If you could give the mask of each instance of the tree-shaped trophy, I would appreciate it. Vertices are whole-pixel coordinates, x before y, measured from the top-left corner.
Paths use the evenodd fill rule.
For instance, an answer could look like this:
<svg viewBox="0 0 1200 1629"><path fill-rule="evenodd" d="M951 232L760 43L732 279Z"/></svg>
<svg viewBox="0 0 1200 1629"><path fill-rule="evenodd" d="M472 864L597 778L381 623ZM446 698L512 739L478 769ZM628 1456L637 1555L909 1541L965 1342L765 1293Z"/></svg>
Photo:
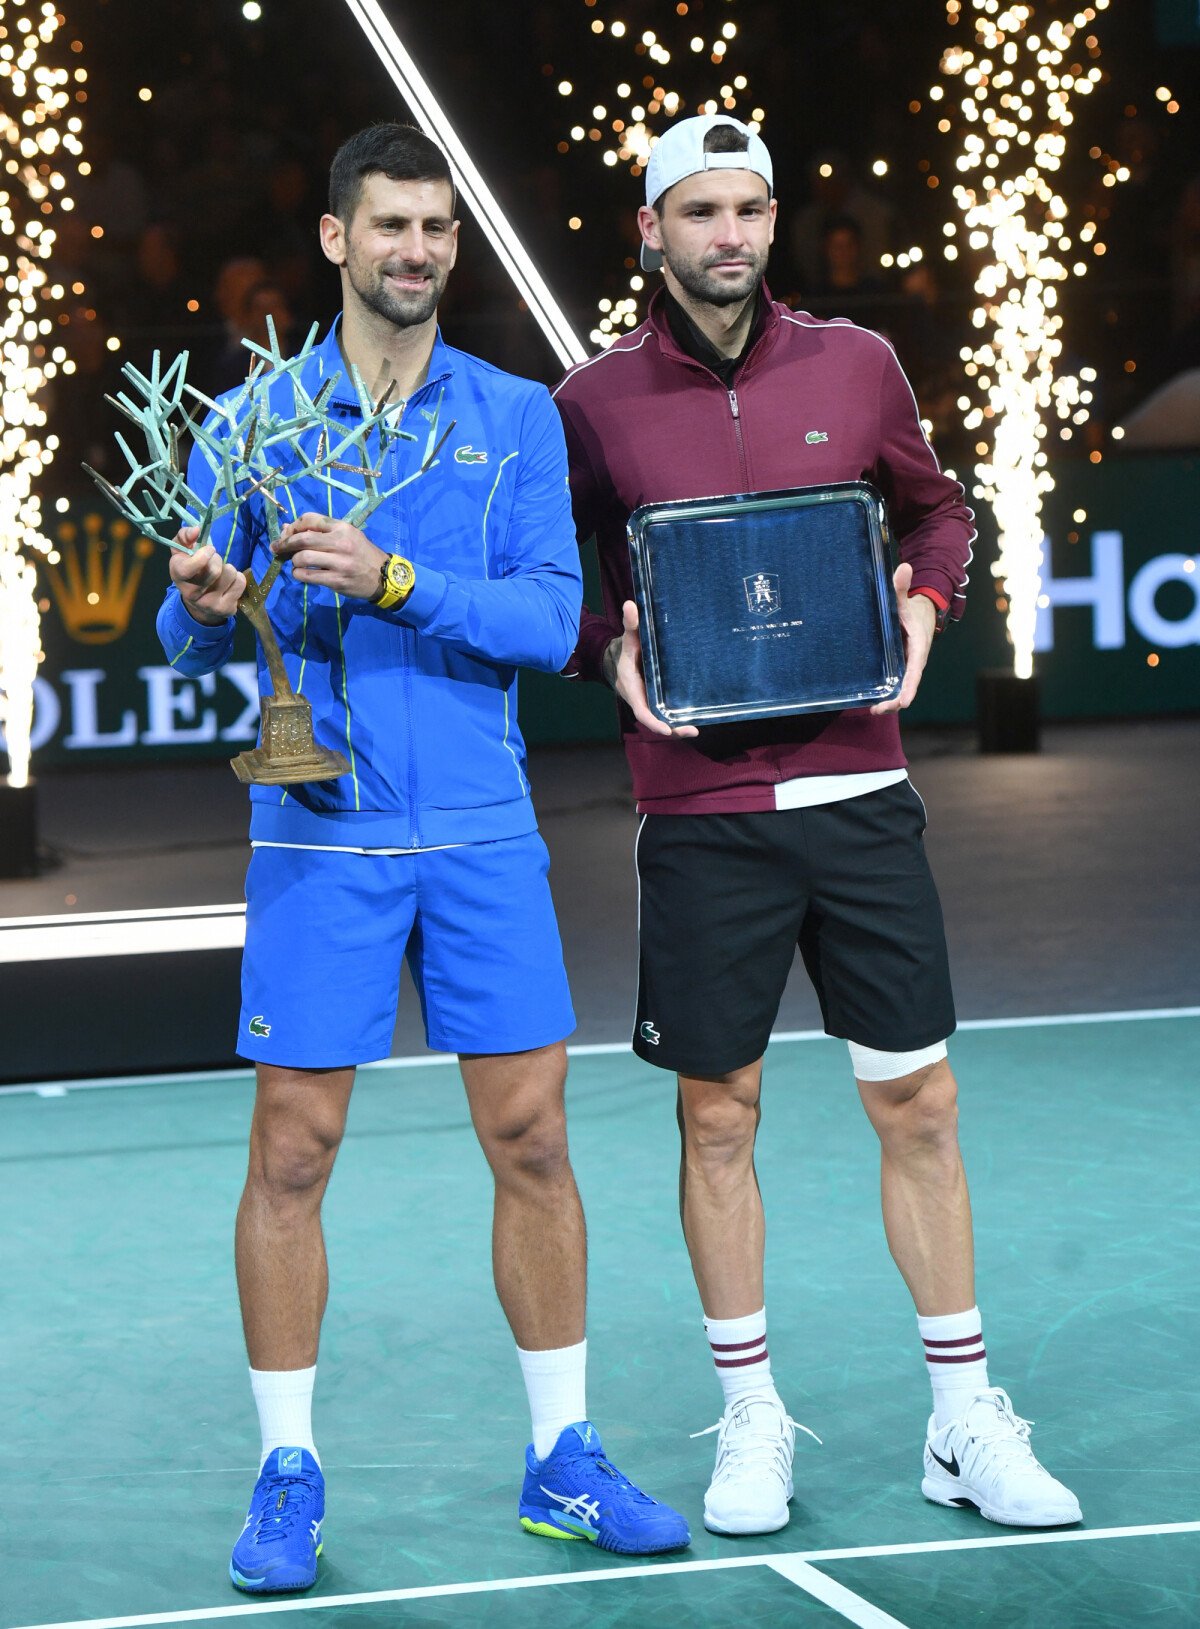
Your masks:
<svg viewBox="0 0 1200 1629"><path fill-rule="evenodd" d="M441 394L431 410L421 410L429 428L419 467L391 488L380 490L383 455L394 440L415 442L420 438L398 427L391 389L375 402L356 367L349 368L361 415L351 428L327 410L340 374L325 379L313 395L302 378L318 331L315 323L299 352L287 359L280 352L273 323L268 317L268 347L242 340L256 359L242 388L216 402L186 381L187 351L163 370L156 350L148 378L127 362L122 371L132 391L105 398L139 428L149 457L140 460L119 432L115 436L131 471L119 487L84 465L105 495L140 532L189 555L207 543L215 525L229 517L235 527L244 503L261 494L269 541L275 542L282 531L280 494L299 480L315 480L349 506L341 518L358 527L387 499L430 470L452 425L438 438ZM265 784L287 784L333 779L349 771L346 758L314 741L310 703L293 690L265 604L283 565L276 559L259 580L246 568L246 587L237 607L253 625L263 651L274 693L262 698L261 746L239 754L231 763L240 780ZM204 499L189 483L180 450L190 436L215 477L210 498ZM199 526L199 536L190 550L176 540L182 526ZM374 435L378 467L372 468L370 440Z"/></svg>

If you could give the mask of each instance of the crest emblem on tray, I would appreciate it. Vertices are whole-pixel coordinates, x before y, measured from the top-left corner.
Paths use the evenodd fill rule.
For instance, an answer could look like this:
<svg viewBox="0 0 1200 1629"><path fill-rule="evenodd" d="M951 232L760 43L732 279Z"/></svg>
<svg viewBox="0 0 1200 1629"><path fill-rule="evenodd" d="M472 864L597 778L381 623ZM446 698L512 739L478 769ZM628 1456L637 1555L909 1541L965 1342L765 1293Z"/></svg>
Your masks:
<svg viewBox="0 0 1200 1629"><path fill-rule="evenodd" d="M782 610L782 603L779 579L777 574L760 571L742 578L748 610L751 614L761 616L774 616Z"/></svg>

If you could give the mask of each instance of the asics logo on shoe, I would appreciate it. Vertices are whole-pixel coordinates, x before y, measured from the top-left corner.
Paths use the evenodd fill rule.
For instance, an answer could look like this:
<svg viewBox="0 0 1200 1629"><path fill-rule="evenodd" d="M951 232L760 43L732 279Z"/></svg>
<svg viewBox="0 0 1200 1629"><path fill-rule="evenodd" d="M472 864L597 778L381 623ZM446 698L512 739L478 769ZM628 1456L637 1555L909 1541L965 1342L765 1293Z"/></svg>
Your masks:
<svg viewBox="0 0 1200 1629"><path fill-rule="evenodd" d="M951 1476L958 1477L960 1473L960 1466L952 1449L949 1461L942 1458L931 1445L927 1444L930 1455Z"/></svg>
<svg viewBox="0 0 1200 1629"><path fill-rule="evenodd" d="M539 1484L543 1493L556 1504L560 1506L563 1516L578 1520L591 1531L595 1530L599 1519L600 1509L598 1500L591 1500L584 1494L570 1498L566 1498Z"/></svg>
<svg viewBox="0 0 1200 1629"><path fill-rule="evenodd" d="M290 1472L299 1472L301 1468L301 1450L297 1449L289 1451L280 1449L277 1455L277 1474L286 1474Z"/></svg>

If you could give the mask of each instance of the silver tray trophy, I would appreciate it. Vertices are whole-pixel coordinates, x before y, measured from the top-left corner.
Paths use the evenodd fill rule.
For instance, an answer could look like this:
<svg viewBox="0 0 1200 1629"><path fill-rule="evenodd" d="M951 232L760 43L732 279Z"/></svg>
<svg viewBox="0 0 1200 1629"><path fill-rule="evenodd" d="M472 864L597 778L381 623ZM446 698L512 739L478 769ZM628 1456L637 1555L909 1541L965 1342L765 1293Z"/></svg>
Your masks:
<svg viewBox="0 0 1200 1629"><path fill-rule="evenodd" d="M867 482L848 483L645 505L630 515L628 531L647 695L652 712L670 725L725 723L871 705L897 695L905 669L891 572L886 511L881 494Z"/></svg>

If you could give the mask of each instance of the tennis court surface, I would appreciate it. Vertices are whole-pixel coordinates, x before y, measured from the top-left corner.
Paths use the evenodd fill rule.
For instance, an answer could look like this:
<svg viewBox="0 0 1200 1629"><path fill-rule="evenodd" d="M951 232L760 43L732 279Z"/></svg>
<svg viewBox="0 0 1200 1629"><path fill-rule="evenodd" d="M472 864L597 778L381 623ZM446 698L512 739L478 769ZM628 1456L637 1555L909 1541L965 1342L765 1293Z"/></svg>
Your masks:
<svg viewBox="0 0 1200 1629"><path fill-rule="evenodd" d="M515 1516L527 1422L518 1367L489 1279L490 1187L452 1064L395 1062L362 1072L325 1212L333 1285L318 1374L316 1420L329 1497L320 1581L307 1597L248 1600L228 1585L225 1567L255 1472L257 1440L237 1313L231 1242L252 1094L249 1074L0 1094L4 1282L0 1369L5 1409L2 1488L8 1539L0 1588L0 1628L263 1621L293 1629L403 1625L864 1625L1179 1629L1200 1622L1200 1466L1196 1452L1200 1131L1196 1100L1200 1008L1167 1013L984 1023L961 1030L951 1052L962 1086L962 1136L975 1207L980 1298L993 1382L1008 1387L1044 1462L1080 1495L1085 1526L1049 1535L1002 1529L920 1498L920 1459L928 1395L910 1302L885 1248L877 1203L877 1154L839 1042L779 1037L768 1056L759 1168L768 1217L767 1297L774 1373L791 1412L824 1439L798 1438L793 1520L782 1534L742 1541L707 1535L699 1519L714 1439L689 1440L720 1414L676 1208L676 1140L672 1083L619 1049L585 1049L571 1060L571 1146L591 1234L590 1411L616 1464L692 1521L691 1550L645 1564L524 1535Z"/></svg>

